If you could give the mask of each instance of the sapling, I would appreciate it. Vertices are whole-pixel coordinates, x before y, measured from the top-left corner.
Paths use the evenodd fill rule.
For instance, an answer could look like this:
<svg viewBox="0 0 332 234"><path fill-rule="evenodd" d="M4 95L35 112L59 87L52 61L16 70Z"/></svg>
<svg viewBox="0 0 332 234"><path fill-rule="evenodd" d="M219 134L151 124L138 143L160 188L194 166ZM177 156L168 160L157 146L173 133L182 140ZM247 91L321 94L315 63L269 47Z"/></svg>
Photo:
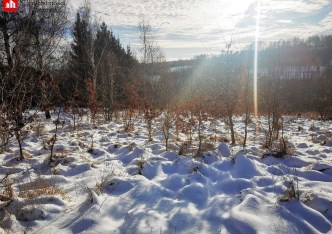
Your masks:
<svg viewBox="0 0 332 234"><path fill-rule="evenodd" d="M164 118L162 127L162 131L164 136L165 142L165 148L167 152L168 149L168 143L170 132L171 127L172 129L172 117L170 112L168 111L167 110L164 114Z"/></svg>
<svg viewBox="0 0 332 234"><path fill-rule="evenodd" d="M201 110L199 110L198 115L198 136L199 144L196 156L200 156L203 152L204 151L202 143L203 143L203 139L205 139L205 137L203 133L203 129L202 129L204 125L203 126L203 121L206 121L208 119L208 115L203 113ZM205 147L207 146L206 144Z"/></svg>
<svg viewBox="0 0 332 234"><path fill-rule="evenodd" d="M132 109L128 109L123 112L123 116L124 130L125 132L129 132L135 129L134 128L133 118L135 114L135 111Z"/></svg>
<svg viewBox="0 0 332 234"><path fill-rule="evenodd" d="M12 135L9 127L11 126L5 121L5 118L0 115L0 152L1 153L6 150L6 146L8 145L9 140L13 135L13 133Z"/></svg>
<svg viewBox="0 0 332 234"><path fill-rule="evenodd" d="M91 143L89 149L86 151L89 153L93 153L94 141L94 135L92 134L90 135L91 141Z"/></svg>
<svg viewBox="0 0 332 234"><path fill-rule="evenodd" d="M246 73L243 78L244 88L242 104L245 111L244 120L244 134L243 147L245 147L247 142L248 130L248 124L251 122L250 117L251 100L250 95L250 90L251 90L249 78L248 74Z"/></svg>
<svg viewBox="0 0 332 234"><path fill-rule="evenodd" d="M128 95L125 104L127 108L127 109L124 110L123 115L124 129L126 132L134 130L134 128L133 119L136 113L136 111L141 105L142 99L139 93L137 87L138 83L137 85L135 82L131 83L126 84L125 89Z"/></svg>
<svg viewBox="0 0 332 234"><path fill-rule="evenodd" d="M144 111L144 117L146 121L147 125L148 135L148 141L152 141L153 129L153 120L157 117L158 117L160 113L151 106L146 105Z"/></svg>
<svg viewBox="0 0 332 234"><path fill-rule="evenodd" d="M87 79L89 80L86 80L86 86L89 98L88 102L89 110L90 108L91 117L91 121L94 125L95 124L97 112L98 110L98 106L99 106L96 99L96 90L97 92L94 82L95 81L91 79Z"/></svg>
<svg viewBox="0 0 332 234"><path fill-rule="evenodd" d="M191 146L193 138L194 137L192 137L194 133L194 129L196 125L197 121L192 111L184 113L184 118L185 118L183 127L183 131L186 135L188 140L188 142Z"/></svg>
<svg viewBox="0 0 332 234"><path fill-rule="evenodd" d="M175 115L175 130L176 140L179 140L179 134L181 130L184 126L184 121L182 115L182 113L177 109L176 108Z"/></svg>
<svg viewBox="0 0 332 234"><path fill-rule="evenodd" d="M54 162L54 157L53 159L54 155L53 154L54 150L54 146L57 140L57 136L58 126L60 123L60 119L59 121L61 110L61 108L58 109L57 117L57 121L54 121L55 127L54 134L52 138L50 140L50 158L49 162L50 164Z"/></svg>

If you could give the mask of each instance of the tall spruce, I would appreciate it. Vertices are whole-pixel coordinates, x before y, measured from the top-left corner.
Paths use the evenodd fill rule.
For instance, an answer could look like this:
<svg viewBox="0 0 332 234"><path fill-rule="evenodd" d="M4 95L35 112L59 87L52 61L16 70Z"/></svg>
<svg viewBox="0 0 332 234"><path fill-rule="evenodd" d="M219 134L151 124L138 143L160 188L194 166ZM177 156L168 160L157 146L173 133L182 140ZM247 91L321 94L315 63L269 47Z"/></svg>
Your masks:
<svg viewBox="0 0 332 234"><path fill-rule="evenodd" d="M96 70L96 79L97 99L103 108L105 119L109 121L112 117L115 107L115 75L117 68L117 60L114 54L111 49L111 42L112 34L107 28L106 24L103 22L98 29L96 34L96 38L94 42L94 58Z"/></svg>
<svg viewBox="0 0 332 234"><path fill-rule="evenodd" d="M123 107L124 102L126 99L126 94L125 90L126 84L129 80L130 71L135 61L129 46L126 51L121 45L120 40L114 36L113 32L107 28L107 25L103 22L98 29L96 33L96 37L94 43L94 59L96 71L96 77L97 99L103 108L106 120L111 120L113 112L118 108Z"/></svg>
<svg viewBox="0 0 332 234"><path fill-rule="evenodd" d="M76 98L79 105L85 106L87 103L86 86L86 82L89 78L95 80L94 58L93 41L92 30L90 24L90 9L88 5L85 5L78 10L76 16L76 21L75 21L72 33L73 33L73 41L71 45L70 59L69 63L70 71L72 78L72 82L73 94Z"/></svg>

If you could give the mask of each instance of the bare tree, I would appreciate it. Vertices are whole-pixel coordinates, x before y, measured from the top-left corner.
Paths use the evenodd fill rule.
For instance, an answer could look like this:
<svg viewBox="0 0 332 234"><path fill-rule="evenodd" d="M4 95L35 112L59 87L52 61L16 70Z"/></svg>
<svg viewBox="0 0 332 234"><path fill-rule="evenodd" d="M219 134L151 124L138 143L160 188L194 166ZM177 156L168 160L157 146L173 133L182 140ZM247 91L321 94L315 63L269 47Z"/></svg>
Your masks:
<svg viewBox="0 0 332 234"><path fill-rule="evenodd" d="M35 113L28 110L33 106L39 105L41 108L46 110L50 102L50 96L46 97L46 90L49 91L53 85L50 75L48 69L54 61L54 53L60 40L66 20L66 4L61 8L44 9L37 3L29 7L29 12L25 11L23 16L18 13L9 14L4 12L0 15L1 27L1 44L5 45L1 48L1 52L5 50L6 59L1 61L0 68L1 66L1 108L4 118L1 124L9 124L8 130L13 133L18 142L19 148L19 159L23 159L22 135L24 126L33 120Z"/></svg>
<svg viewBox="0 0 332 234"><path fill-rule="evenodd" d="M249 72L245 70L243 72L242 80L241 85L242 83L242 94L240 98L241 98L241 103L240 103L242 111L244 112L244 137L242 145L245 147L247 142L248 134L248 126L251 120L250 121L250 116L252 109L252 85L249 78Z"/></svg>
<svg viewBox="0 0 332 234"><path fill-rule="evenodd" d="M173 120L174 118L172 114L169 110L165 110L163 114L162 131L164 136L165 142L165 149L167 152L168 148L168 143L170 135L170 131L172 127Z"/></svg>
<svg viewBox="0 0 332 234"><path fill-rule="evenodd" d="M242 71L242 67L238 67L233 63L232 63L230 55L231 55L231 48L233 45L232 41L226 45L227 51L226 49L226 54L223 60L221 65L220 80L220 96L223 103L226 116L225 121L230 130L231 136L231 143L235 145L235 134L233 118L238 104L238 99L237 97L240 91L239 86L240 88L240 80Z"/></svg>
<svg viewBox="0 0 332 234"><path fill-rule="evenodd" d="M281 92L282 88L281 84L281 80L283 72L283 68L278 64L278 60L274 57L270 62L270 66L268 70L267 75L261 78L261 84L260 88L261 92L260 95L261 97L260 106L262 106L261 114L266 117L267 125L264 129L265 135L265 147L270 148L272 145L274 140L277 140L279 137L279 132L281 128L280 124L280 120L282 116L282 111Z"/></svg>
<svg viewBox="0 0 332 234"><path fill-rule="evenodd" d="M116 91L115 86L116 82L115 82L118 66L116 59L112 52L108 52L104 55L104 59L100 60L100 62L97 67L98 77L99 79L97 84L98 96L102 105L106 121L110 121L112 118L112 116L117 107L116 98Z"/></svg>
<svg viewBox="0 0 332 234"><path fill-rule="evenodd" d="M152 141L153 126L152 125L155 118L159 116L160 112L156 109L161 107L160 84L163 79L161 78L167 74L166 67L164 66L165 58L160 48L156 43L154 38L152 34L152 27L144 19L140 22L138 27L140 31L141 49L141 63L143 72L143 76L145 80L144 85L144 102L143 107L144 117L147 123L148 132L149 138L148 136L149 141Z"/></svg>

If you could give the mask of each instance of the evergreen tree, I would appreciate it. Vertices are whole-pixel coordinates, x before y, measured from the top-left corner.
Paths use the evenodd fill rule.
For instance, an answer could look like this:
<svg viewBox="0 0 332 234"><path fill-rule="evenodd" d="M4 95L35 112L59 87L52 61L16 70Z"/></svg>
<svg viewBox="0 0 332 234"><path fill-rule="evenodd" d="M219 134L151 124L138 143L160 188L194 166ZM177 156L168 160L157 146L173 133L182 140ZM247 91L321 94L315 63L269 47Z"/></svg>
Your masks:
<svg viewBox="0 0 332 234"><path fill-rule="evenodd" d="M125 87L129 80L130 71L135 63L135 59L133 58L129 46L126 51L122 46L119 39L115 37L113 33L108 29L106 24L103 22L98 29L94 43L94 59L96 71L96 77L97 99L102 106L107 120L110 120L113 112L117 108L123 107L126 97Z"/></svg>
<svg viewBox="0 0 332 234"><path fill-rule="evenodd" d="M95 75L94 71L93 42L92 31L90 25L90 11L89 6L84 6L78 10L76 16L76 20L74 24L73 31L73 41L71 45L70 59L69 63L70 71L72 82L73 94L78 98L79 104L85 106L87 102L86 87L86 82L89 78L95 80Z"/></svg>

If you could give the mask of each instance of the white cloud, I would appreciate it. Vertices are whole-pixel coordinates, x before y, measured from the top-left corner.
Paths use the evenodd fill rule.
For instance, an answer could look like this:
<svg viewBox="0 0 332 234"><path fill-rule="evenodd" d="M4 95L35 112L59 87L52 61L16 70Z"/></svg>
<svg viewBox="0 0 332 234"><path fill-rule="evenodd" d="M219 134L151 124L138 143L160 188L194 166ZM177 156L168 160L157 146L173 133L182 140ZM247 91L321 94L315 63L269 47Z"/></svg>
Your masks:
<svg viewBox="0 0 332 234"><path fill-rule="evenodd" d="M330 11L328 15L327 13L327 16L322 20L321 20L319 24L325 29L327 30L331 30L332 28L332 10L331 13Z"/></svg>
<svg viewBox="0 0 332 234"><path fill-rule="evenodd" d="M92 9L95 14L96 18L105 21L108 25L119 26L129 26L130 31L121 30L120 39L128 43L128 38L126 34L133 33L133 29L144 16L156 30L156 35L162 48L164 48L167 55L174 56L167 54L167 48L197 48L202 48L203 53L207 48L220 49L225 46L225 40L232 35L238 38L238 41L250 41L254 39L255 26L256 4L257 0L161 0L157 1L153 0L114 0L110 1L102 0L91 1L92 5ZM332 17L331 8L329 14L321 20L316 22L301 22L296 19L316 14L325 9L332 6L331 0L261 0L261 30L262 39L271 40L276 40L282 37L305 36L316 33L314 31L329 31L332 27ZM84 0L71 0L73 8L77 8ZM135 45L138 41L130 43Z"/></svg>
<svg viewBox="0 0 332 234"><path fill-rule="evenodd" d="M269 12L272 11L276 12L277 11L285 12L286 11L297 13L308 13L319 10L328 5L331 2L328 0L263 0L262 3L262 9Z"/></svg>

